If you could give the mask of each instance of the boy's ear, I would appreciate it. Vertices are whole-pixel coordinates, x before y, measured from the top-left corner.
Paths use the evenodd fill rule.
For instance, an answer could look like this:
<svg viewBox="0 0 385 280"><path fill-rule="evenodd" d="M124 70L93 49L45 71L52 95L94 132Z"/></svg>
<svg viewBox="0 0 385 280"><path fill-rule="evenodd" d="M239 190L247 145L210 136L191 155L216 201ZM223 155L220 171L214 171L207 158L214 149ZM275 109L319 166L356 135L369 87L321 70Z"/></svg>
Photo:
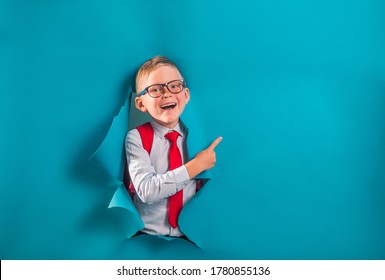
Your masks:
<svg viewBox="0 0 385 280"><path fill-rule="evenodd" d="M189 102L190 98L190 93L188 88L185 88L185 94L186 100L186 104Z"/></svg>
<svg viewBox="0 0 385 280"><path fill-rule="evenodd" d="M135 100L135 104L136 108L142 112L147 112L147 109L144 104L142 99L140 97L136 97Z"/></svg>

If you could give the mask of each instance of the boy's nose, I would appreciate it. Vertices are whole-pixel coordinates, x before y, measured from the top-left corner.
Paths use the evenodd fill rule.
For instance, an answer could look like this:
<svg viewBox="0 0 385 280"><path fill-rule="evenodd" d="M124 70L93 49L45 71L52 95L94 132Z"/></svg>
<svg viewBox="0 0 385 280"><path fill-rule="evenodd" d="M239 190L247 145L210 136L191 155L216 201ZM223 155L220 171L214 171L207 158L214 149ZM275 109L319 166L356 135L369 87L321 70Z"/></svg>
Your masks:
<svg viewBox="0 0 385 280"><path fill-rule="evenodd" d="M163 97L166 96L171 95L171 93L168 89L167 86L163 86Z"/></svg>

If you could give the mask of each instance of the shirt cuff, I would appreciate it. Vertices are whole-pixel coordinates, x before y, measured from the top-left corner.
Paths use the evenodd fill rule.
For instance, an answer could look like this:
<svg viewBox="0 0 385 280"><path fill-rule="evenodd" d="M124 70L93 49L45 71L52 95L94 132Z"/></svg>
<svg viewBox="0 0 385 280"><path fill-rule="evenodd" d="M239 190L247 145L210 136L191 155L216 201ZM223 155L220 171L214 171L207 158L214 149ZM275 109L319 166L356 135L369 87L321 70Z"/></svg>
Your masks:
<svg viewBox="0 0 385 280"><path fill-rule="evenodd" d="M190 178L186 168L183 164L182 166L181 166L177 168L172 171L174 175L175 182L179 185L185 182L190 180Z"/></svg>

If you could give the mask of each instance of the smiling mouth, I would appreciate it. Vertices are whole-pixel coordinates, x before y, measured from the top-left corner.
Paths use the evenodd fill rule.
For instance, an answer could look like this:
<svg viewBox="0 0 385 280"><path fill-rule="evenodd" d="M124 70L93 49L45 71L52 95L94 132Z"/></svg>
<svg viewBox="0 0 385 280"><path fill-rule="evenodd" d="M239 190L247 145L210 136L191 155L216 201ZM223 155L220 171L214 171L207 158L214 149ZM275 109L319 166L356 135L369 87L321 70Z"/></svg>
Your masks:
<svg viewBox="0 0 385 280"><path fill-rule="evenodd" d="M176 107L176 103L172 102L173 103L167 103L160 106L162 109L167 110L172 109Z"/></svg>

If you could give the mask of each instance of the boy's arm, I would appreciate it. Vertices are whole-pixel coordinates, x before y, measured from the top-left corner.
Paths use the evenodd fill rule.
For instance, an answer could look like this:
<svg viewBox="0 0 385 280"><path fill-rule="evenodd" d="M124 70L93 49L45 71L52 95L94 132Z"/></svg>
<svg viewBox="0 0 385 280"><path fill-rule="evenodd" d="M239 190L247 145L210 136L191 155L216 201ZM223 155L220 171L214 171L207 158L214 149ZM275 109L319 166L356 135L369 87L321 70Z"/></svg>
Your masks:
<svg viewBox="0 0 385 280"><path fill-rule="evenodd" d="M135 128L129 132L126 137L125 144L126 153L130 176L137 194L144 203L151 203L164 198L171 196L188 185L190 179L189 174L185 166L180 167L162 174L158 174L151 162L149 155L142 145L142 141L138 132Z"/></svg>
<svg viewBox="0 0 385 280"><path fill-rule="evenodd" d="M202 172L211 168L214 167L216 160L216 154L214 150L217 145L222 141L222 137L219 137L215 140L214 140L208 148L198 153L195 158L194 158L185 164L185 166L189 175L190 179L194 178L195 177Z"/></svg>

